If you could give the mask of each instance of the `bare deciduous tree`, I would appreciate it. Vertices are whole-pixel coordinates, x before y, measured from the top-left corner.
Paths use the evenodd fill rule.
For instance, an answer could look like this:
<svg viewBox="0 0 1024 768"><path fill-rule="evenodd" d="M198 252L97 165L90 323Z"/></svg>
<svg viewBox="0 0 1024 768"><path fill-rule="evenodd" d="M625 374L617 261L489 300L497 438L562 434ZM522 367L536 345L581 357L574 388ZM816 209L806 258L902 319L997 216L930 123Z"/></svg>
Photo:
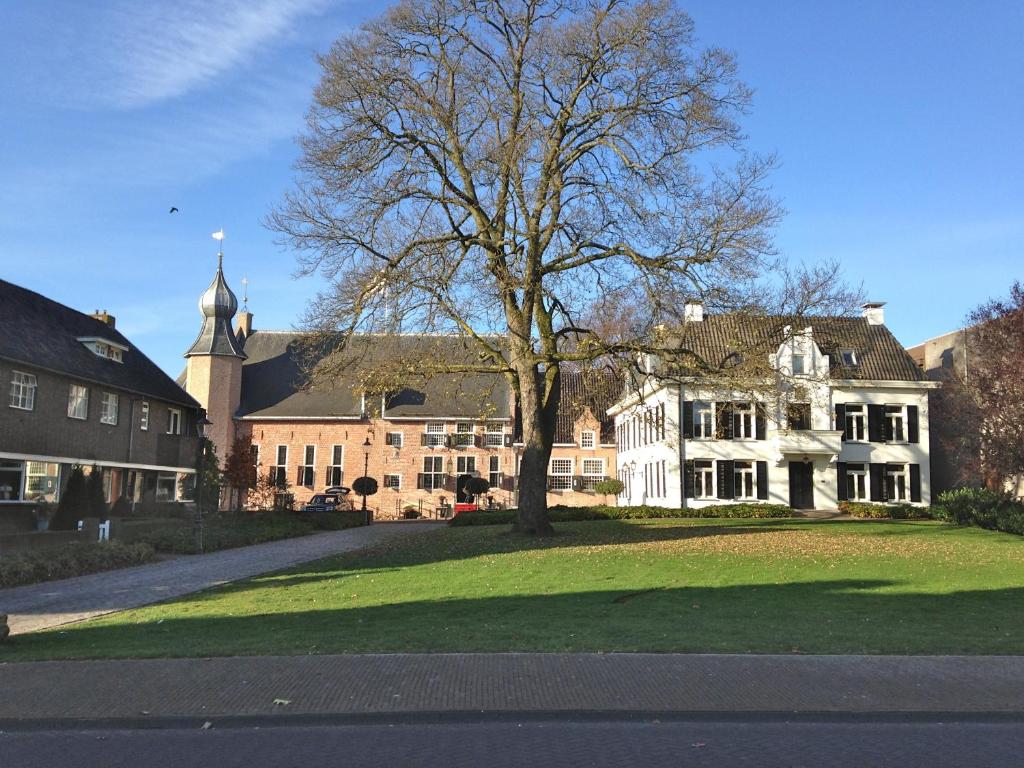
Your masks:
<svg viewBox="0 0 1024 768"><path fill-rule="evenodd" d="M699 298L712 308L763 311L770 300L789 303L788 312L813 308L829 290L809 294L778 273L767 285L759 279L776 266L770 235L781 211L764 186L774 160L748 154L737 121L749 104L750 91L737 80L735 58L723 49L696 47L692 21L668 0L403 0L380 18L341 38L321 61L324 72L308 117L296 185L269 222L300 255L300 272L322 274L328 284L306 316L309 328L346 336L399 329L460 334L469 340L474 356L453 366L440 359L419 361L417 373L474 372L504 376L521 409L524 440L517 529L538 534L548 533L545 478L554 436L562 365L668 353L651 329L678 321L685 300ZM627 307L640 308L624 322L588 325L585 319L609 317Z"/></svg>

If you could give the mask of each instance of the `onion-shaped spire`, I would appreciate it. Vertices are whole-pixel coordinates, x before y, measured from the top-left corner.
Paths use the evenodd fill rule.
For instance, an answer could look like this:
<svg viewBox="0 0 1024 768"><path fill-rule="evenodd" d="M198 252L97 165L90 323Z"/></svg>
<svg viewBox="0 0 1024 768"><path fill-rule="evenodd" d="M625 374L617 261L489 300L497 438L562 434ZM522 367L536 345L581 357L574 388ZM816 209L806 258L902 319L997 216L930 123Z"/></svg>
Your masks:
<svg viewBox="0 0 1024 768"><path fill-rule="evenodd" d="M199 299L199 308L203 318L203 325L197 338L185 356L198 355L216 355L233 356L245 359L246 356L242 350L232 329L232 320L238 308L237 298L228 286L224 277L222 264L223 254L218 252L218 268L212 283Z"/></svg>

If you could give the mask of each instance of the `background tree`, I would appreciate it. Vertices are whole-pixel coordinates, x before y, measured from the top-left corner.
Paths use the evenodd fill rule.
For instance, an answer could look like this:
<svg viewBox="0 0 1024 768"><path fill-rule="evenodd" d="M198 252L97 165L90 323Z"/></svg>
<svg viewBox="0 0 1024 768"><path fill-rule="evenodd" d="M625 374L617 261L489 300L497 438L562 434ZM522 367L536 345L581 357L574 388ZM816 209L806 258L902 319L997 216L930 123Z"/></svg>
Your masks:
<svg viewBox="0 0 1024 768"><path fill-rule="evenodd" d="M49 523L49 530L76 530L78 520L90 517L85 478L82 468L78 466L74 466L62 491L59 503L55 512Z"/></svg>
<svg viewBox="0 0 1024 768"><path fill-rule="evenodd" d="M944 369L944 386L932 398L933 424L940 461L958 476L959 484L971 486L984 485L994 490L1004 490L1008 483L1019 482L1024 473L1024 356L1024 287L1018 282L1011 287L1008 298L990 301L970 313L964 335L964 364Z"/></svg>
<svg viewBox="0 0 1024 768"><path fill-rule="evenodd" d="M757 278L777 266L769 234L781 212L764 188L772 160L748 154L737 121L749 104L750 92L737 78L734 57L721 49L696 47L692 21L668 0L403 0L381 17L340 38L321 62L323 73L309 114L297 184L269 221L299 253L302 273L321 272L328 282L305 318L311 333L344 343L358 333L416 329L462 335L473 354L454 362L430 356L401 367L409 375L491 373L505 378L520 408L523 439L517 529L533 534L550 533L546 510L546 475L555 431L562 367L602 360L633 360L641 353L677 354L654 329L677 322L685 300L699 298L712 308L763 311L769 298L778 300L774 310L813 310L830 291L827 278L811 297L776 273L769 291ZM624 305L643 308L614 335L582 321L588 313L601 317ZM330 378L331 365L319 365L318 376Z"/></svg>
<svg viewBox="0 0 1024 768"><path fill-rule="evenodd" d="M235 494L240 498L256 485L258 469L256 465L257 453L249 437L245 436L238 436L234 441L224 463L223 480L232 491L232 504L234 504Z"/></svg>

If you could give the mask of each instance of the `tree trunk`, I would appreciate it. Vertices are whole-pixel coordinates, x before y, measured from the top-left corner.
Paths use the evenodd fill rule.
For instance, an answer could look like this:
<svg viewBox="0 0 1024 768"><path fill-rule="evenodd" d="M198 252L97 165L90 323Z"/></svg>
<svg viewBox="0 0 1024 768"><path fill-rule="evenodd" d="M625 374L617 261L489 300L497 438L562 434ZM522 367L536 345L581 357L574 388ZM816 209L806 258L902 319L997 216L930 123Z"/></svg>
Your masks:
<svg viewBox="0 0 1024 768"><path fill-rule="evenodd" d="M518 510L514 529L519 532L537 536L549 535L554 532L549 520L547 510L547 473L554 438L559 394L559 371L553 371L551 383L535 366L530 366L524 370L517 371L519 384L523 450L520 471Z"/></svg>

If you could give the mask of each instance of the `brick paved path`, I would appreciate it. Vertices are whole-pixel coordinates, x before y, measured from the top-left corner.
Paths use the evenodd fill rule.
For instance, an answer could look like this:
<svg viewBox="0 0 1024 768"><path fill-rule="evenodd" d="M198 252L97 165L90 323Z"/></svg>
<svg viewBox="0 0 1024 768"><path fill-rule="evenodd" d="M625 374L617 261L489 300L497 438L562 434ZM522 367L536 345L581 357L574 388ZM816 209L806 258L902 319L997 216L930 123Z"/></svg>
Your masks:
<svg viewBox="0 0 1024 768"><path fill-rule="evenodd" d="M12 635L29 632L148 604L340 553L367 547L389 537L410 535L438 529L443 523L418 521L386 523L316 534L201 555L186 555L157 563L14 588L0 591L0 613L8 613Z"/></svg>

